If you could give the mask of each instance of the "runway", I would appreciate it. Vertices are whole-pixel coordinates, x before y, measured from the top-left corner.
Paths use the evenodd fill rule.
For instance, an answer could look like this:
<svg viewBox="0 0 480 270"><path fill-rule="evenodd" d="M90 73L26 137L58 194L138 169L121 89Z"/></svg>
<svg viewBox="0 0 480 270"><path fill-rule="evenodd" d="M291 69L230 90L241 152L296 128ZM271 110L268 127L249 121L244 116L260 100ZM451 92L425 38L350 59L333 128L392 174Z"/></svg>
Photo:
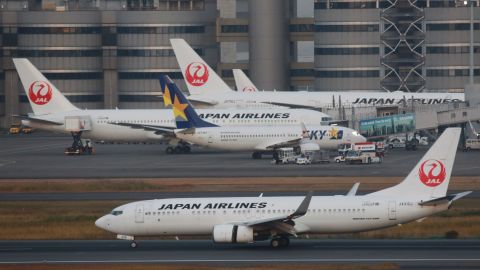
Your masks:
<svg viewBox="0 0 480 270"><path fill-rule="evenodd" d="M129 242L120 240L100 241L0 241L0 264L48 263L52 264L73 263L188 263L201 263L227 265L246 264L251 265L285 263L372 263L389 262L398 264L404 269L478 269L480 265L480 240L326 240L306 240L292 239L290 247L278 250L270 248L268 242L263 242L252 244L233 245L227 244L215 244L209 240L183 240L179 241L165 240L154 241L150 240L139 241L139 247L135 249L129 248Z"/></svg>
<svg viewBox="0 0 480 270"><path fill-rule="evenodd" d="M292 176L292 177L311 176L406 176L427 149L416 151L406 151L402 149L398 149L388 152L383 164L359 165L351 165L331 163L327 164L316 164L307 166L295 165L275 165L270 163L270 156L260 160L252 160L251 153L245 152L241 153L223 152L201 149L194 147L192 154L168 155L164 152L165 146L157 144L150 145L138 144L96 144L97 155L65 156L63 152L65 147L71 144L71 138L65 135L47 135L41 133L29 135L1 135L2 146L0 153L0 178L57 178L112 178L119 177L123 178L170 177L233 177ZM453 171L453 176L476 176L480 174L480 166L477 161L480 156L480 152L464 152L459 150Z"/></svg>

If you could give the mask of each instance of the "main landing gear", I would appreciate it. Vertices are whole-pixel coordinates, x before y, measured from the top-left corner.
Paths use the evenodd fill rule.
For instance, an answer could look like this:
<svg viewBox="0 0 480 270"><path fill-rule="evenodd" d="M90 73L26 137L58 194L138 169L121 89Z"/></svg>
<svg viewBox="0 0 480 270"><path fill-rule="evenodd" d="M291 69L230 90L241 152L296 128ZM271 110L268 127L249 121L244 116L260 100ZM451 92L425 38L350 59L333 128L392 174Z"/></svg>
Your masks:
<svg viewBox="0 0 480 270"><path fill-rule="evenodd" d="M286 247L288 246L290 242L288 237L286 236L276 236L274 237L273 237L270 243L271 247L276 248L282 247Z"/></svg>
<svg viewBox="0 0 480 270"><path fill-rule="evenodd" d="M165 151L166 151L167 154L187 154L191 152L191 148L190 147L187 143L181 142L176 146L175 147L171 146L168 146Z"/></svg>

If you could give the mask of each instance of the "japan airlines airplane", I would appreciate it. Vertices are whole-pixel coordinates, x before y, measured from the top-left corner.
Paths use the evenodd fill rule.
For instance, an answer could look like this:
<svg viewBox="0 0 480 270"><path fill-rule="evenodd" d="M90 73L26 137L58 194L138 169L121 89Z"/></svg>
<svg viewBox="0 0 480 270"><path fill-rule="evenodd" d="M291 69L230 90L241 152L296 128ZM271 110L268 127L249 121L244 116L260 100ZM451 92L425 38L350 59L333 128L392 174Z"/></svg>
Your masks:
<svg viewBox="0 0 480 270"><path fill-rule="evenodd" d="M444 132L403 181L392 187L365 195L355 195L357 183L346 196L312 196L312 191L305 197L284 196L279 197L176 198L140 201L129 203L116 208L108 214L96 220L95 225L104 230L117 234L117 238L133 241L131 246L136 247L135 237L144 236L184 236L197 235L212 236L214 243L248 243L271 239L271 247L288 246L290 237L302 234L352 233L380 229L414 221L449 209L454 201L471 193L471 191L447 195L447 191L461 131L461 128L448 128Z"/></svg>
<svg viewBox="0 0 480 270"><path fill-rule="evenodd" d="M464 100L464 93L408 93L399 91L391 92L357 91L324 91L314 92L270 91L250 91L257 88L252 84L245 82L246 75L241 81L237 81L240 74L236 74L237 92L230 89L215 72L183 39L170 39L173 49L190 93L189 100L199 106L221 108L234 107L257 108L277 106L295 108L316 108L333 107L341 102L342 105L373 105L377 106L401 104L411 102L412 99L421 104L438 104Z"/></svg>
<svg viewBox="0 0 480 270"><path fill-rule="evenodd" d="M169 77L165 75L161 75L160 82L165 102L172 105L175 120L177 129L169 131L180 139L194 144L218 149L239 151L237 150L249 150L254 151L253 158L261 158L261 152L271 152L277 148L290 146L313 149L338 149L339 144L362 142L367 140L356 131L350 128L335 126L309 125L307 130L304 125L282 125L260 126L220 126L202 120L197 114L191 104Z"/></svg>
<svg viewBox="0 0 480 270"><path fill-rule="evenodd" d="M73 105L69 100L26 59L13 59L16 68L32 108L34 114L23 118L22 123L27 126L50 131L78 135L82 135L89 139L111 141L135 141L140 142L164 140L164 135L159 133L158 126L175 128L175 123L170 109L111 110L81 110ZM280 109L276 110L264 109L246 111L233 109L226 110L222 109L199 110L200 117L215 124L242 125L260 125L299 124L303 122L310 124L319 124L330 121L331 117L323 113L312 110L304 110ZM190 148L185 143L175 148L167 148L167 152L188 152Z"/></svg>

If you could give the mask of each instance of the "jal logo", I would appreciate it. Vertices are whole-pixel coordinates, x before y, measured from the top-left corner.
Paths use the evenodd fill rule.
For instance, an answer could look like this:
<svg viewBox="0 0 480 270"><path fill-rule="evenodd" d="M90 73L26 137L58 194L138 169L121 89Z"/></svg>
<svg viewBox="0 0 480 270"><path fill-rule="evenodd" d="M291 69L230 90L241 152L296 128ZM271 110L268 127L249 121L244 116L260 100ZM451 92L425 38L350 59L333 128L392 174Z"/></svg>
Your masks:
<svg viewBox="0 0 480 270"><path fill-rule="evenodd" d="M42 105L46 104L51 100L52 96L52 89L49 83L42 81L35 81L30 85L29 90L29 99L34 103L38 105Z"/></svg>
<svg viewBox="0 0 480 270"><path fill-rule="evenodd" d="M419 175L420 181L424 184L429 187L435 187L441 184L445 180L446 176L446 171L444 165L439 161L434 159L430 159L423 162L420 167L419 171Z"/></svg>
<svg viewBox="0 0 480 270"><path fill-rule="evenodd" d="M255 92L255 88L251 86L245 86L242 90L242 92Z"/></svg>
<svg viewBox="0 0 480 270"><path fill-rule="evenodd" d="M193 86L201 86L205 84L208 80L209 76L208 70L206 65L202 63L194 62L188 65L186 69L185 76L187 82Z"/></svg>

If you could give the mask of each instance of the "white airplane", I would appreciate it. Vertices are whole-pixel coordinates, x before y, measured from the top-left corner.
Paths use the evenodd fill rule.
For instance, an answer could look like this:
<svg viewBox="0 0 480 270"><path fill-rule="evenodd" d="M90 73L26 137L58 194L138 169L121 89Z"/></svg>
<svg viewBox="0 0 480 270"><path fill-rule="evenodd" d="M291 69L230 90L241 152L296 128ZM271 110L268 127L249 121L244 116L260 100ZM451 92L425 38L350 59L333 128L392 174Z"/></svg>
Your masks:
<svg viewBox="0 0 480 270"><path fill-rule="evenodd" d="M280 197L265 197L181 198L150 200L129 203L115 208L108 214L96 220L95 226L116 234L118 239L132 240L131 247L136 247L135 237L144 236L186 236L195 235L212 236L214 243L247 243L271 239L271 247L288 246L290 237L302 234L352 233L380 229L414 221L449 209L454 201L472 192L470 191L449 195L447 192L458 143L461 132L461 128L448 128L402 182L392 187L365 195L355 195L358 183L354 185L351 191L347 195L325 196L312 196L312 191L305 197L284 196Z"/></svg>
<svg viewBox="0 0 480 270"><path fill-rule="evenodd" d="M233 73L237 91L244 92L258 92L257 88L245 74L241 69L233 69Z"/></svg>
<svg viewBox="0 0 480 270"><path fill-rule="evenodd" d="M320 91L316 92L278 91L254 91L257 87L239 70L234 73L237 85L237 92L230 89L215 72L183 39L170 39L173 48L190 94L189 100L199 106L220 108L237 107L253 108L270 107L311 108L318 109L337 106L341 103L343 105L373 105L378 106L404 104L413 100L421 104L434 104L449 103L455 101L464 101L464 93L408 93L400 91L390 92L358 91ZM244 77L238 81L238 77Z"/></svg>
<svg viewBox="0 0 480 270"><path fill-rule="evenodd" d="M75 145L81 142L80 138L82 135L89 139L111 141L131 141L142 142L164 140L164 135L159 133L158 126L175 128L175 123L170 109L148 109L128 110L120 109L82 110L76 107L49 81L43 75L28 59L13 59L16 68L33 111L32 115L22 117L22 124L35 128L62 133L72 133ZM259 125L263 126L268 125L295 124L299 125L302 121L308 124L319 124L332 120L327 114L312 110L280 109L276 110L264 109L253 110L221 109L199 110L200 117L215 124L242 125ZM180 144L176 147L167 147L167 152L187 152L191 149L185 144Z"/></svg>
<svg viewBox="0 0 480 270"><path fill-rule="evenodd" d="M160 79L164 96L164 100L172 106L176 123L176 128L166 131L180 139L194 144L211 148L236 151L243 150L254 151L253 158L261 158L261 152L272 152L277 148L289 146L312 149L337 149L340 144L362 142L367 140L356 131L349 128L336 126L314 125L309 125L307 130L303 123L299 125L244 126L221 126L204 121L198 115L191 104L169 77L161 74Z"/></svg>

